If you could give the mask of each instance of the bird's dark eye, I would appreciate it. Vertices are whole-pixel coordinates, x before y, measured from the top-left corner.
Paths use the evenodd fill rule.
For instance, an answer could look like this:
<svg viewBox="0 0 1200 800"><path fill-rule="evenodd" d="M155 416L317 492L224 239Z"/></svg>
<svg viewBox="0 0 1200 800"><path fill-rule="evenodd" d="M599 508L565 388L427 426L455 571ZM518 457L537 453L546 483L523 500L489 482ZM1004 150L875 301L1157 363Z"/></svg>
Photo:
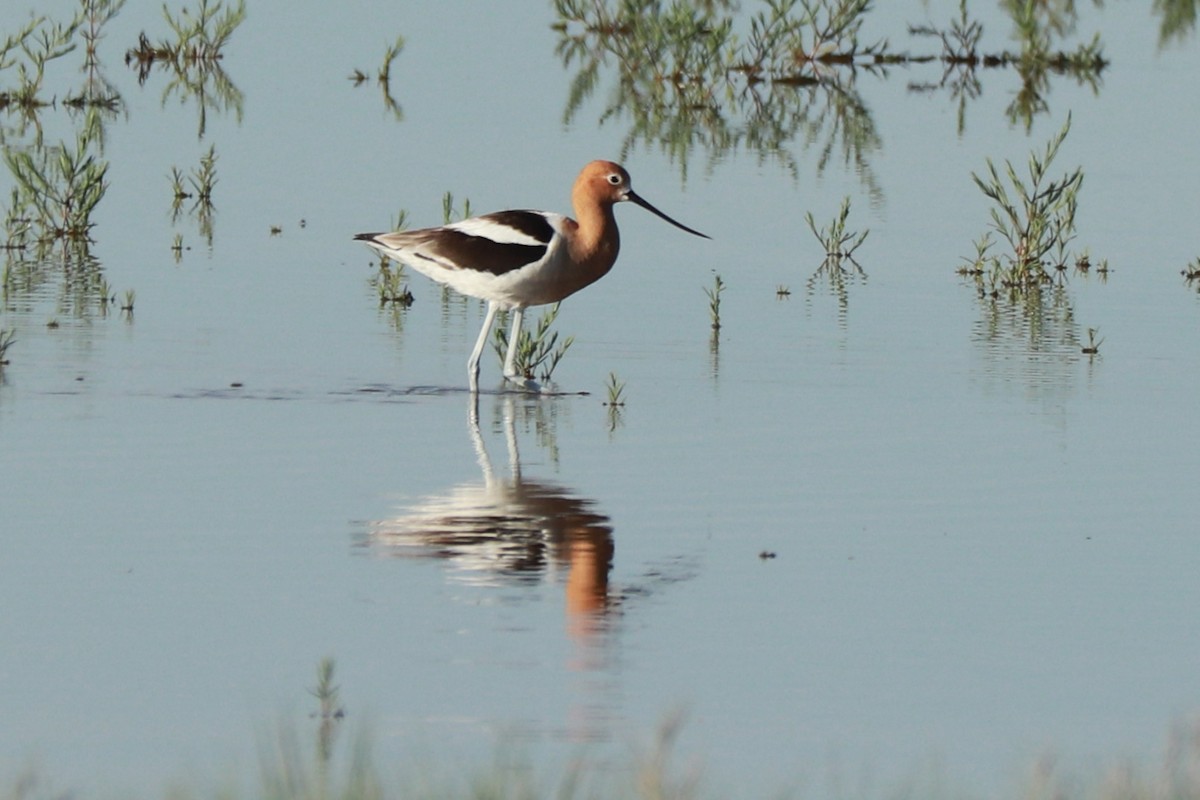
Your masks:
<svg viewBox="0 0 1200 800"><path fill-rule="evenodd" d="M615 173L609 175L608 178L609 183L614 186L622 184L622 179L620 175Z"/></svg>

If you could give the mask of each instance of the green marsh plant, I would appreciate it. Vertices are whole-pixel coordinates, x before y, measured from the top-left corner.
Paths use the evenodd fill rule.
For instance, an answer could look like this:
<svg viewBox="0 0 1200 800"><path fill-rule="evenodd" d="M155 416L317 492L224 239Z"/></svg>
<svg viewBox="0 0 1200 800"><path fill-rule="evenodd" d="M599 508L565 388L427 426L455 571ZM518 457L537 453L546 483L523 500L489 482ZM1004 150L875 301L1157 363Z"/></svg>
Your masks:
<svg viewBox="0 0 1200 800"><path fill-rule="evenodd" d="M390 259L385 259L380 263L379 270L374 281L378 292L380 307L391 305L407 309L414 301L414 297L404 281L403 265L398 263L393 264Z"/></svg>
<svg viewBox="0 0 1200 800"><path fill-rule="evenodd" d="M523 325L519 333L514 367L519 375L549 383L557 366L573 343L575 338L569 335L559 344L559 333L552 329L562 302L554 304L540 316L533 331L526 330ZM506 323L508 316L506 312L495 331L493 346L502 364L507 355L509 336Z"/></svg>
<svg viewBox="0 0 1200 800"><path fill-rule="evenodd" d="M106 315L110 305L115 305L116 301L116 296L111 285L103 275L97 277L96 286L96 293L102 315Z"/></svg>
<svg viewBox="0 0 1200 800"><path fill-rule="evenodd" d="M384 107L392 113L397 122L403 121L403 113L400 105L391 92L391 71L393 64L400 54L404 46L405 41L403 36L398 35L393 44L388 46L385 52L382 64L377 73L377 82L383 95Z"/></svg>
<svg viewBox="0 0 1200 800"><path fill-rule="evenodd" d="M115 113L120 106L121 98L115 87L104 77L98 54L98 43L103 37L103 29L124 7L126 0L80 0L80 9L77 16L79 37L83 40L85 57L82 69L86 77L84 86L81 90L64 98L63 103L71 108L96 107Z"/></svg>
<svg viewBox="0 0 1200 800"><path fill-rule="evenodd" d="M1053 281L1051 270L1070 261L1068 245L1076 236L1075 220L1078 194L1083 182L1083 171L1079 166L1056 179L1049 178L1051 166L1070 129L1071 119L1069 113L1066 122L1041 153L1035 152L1029 156L1026 176L1022 177L1012 162L1005 160L1003 173L991 159L987 160L987 172L984 177L972 172L973 181L993 203L991 210L992 228L1010 247L1003 255L988 255L986 238L978 241L976 262L991 285L1012 291L1034 290Z"/></svg>
<svg viewBox="0 0 1200 800"><path fill-rule="evenodd" d="M1195 285L1200 290L1200 257L1197 257L1187 264L1187 266L1180 272L1189 286Z"/></svg>
<svg viewBox="0 0 1200 800"><path fill-rule="evenodd" d="M215 145L210 145L208 152L200 158L200 167L188 178L198 202L205 205L211 205L213 190L217 182L216 171L217 155L215 151Z"/></svg>
<svg viewBox="0 0 1200 800"><path fill-rule="evenodd" d="M64 244L77 254L85 254L91 241L92 215L106 191L108 162L97 156L98 120L92 115L89 122L78 133L74 145L63 142L54 147L4 148L3 158L14 180L15 186L5 225L10 247L22 248L31 243L43 245Z"/></svg>
<svg viewBox="0 0 1200 800"><path fill-rule="evenodd" d="M625 386L624 382L620 381L615 373L610 371L606 385L607 400L603 403L607 411L608 431L611 435L623 424L622 414L625 404L624 390Z"/></svg>
<svg viewBox="0 0 1200 800"><path fill-rule="evenodd" d="M42 98L46 64L72 52L77 46L75 36L83 20L78 17L67 23L53 21L44 16L31 18L25 27L10 35L0 44L0 74L16 66L16 86L0 91L0 108L16 107L28 115L36 114L37 110L53 102Z"/></svg>
<svg viewBox="0 0 1200 800"><path fill-rule="evenodd" d="M404 38L401 34L396 39L392 45L389 45L385 52L383 61L377 75L377 80L382 84L386 85L390 83L391 71L392 65L403 49L405 42Z"/></svg>
<svg viewBox="0 0 1200 800"><path fill-rule="evenodd" d="M469 218L471 214L471 204L469 198L464 198L461 209L455 207L454 195L448 190L443 194L442 203L442 212L443 224L447 225L455 221ZM452 303L467 304L471 301L467 296L459 294L446 285L441 285L441 300L443 307L449 307Z"/></svg>
<svg viewBox="0 0 1200 800"><path fill-rule="evenodd" d="M828 226L818 228L811 212L806 212L806 221L811 231L824 249L826 262L840 263L843 259L857 265L853 255L868 237L869 229L859 232L846 230L851 207L851 199L847 196L843 200L838 213Z"/></svg>
<svg viewBox="0 0 1200 800"><path fill-rule="evenodd" d="M15 335L15 331L7 329L0 329L0 368L8 364L8 351L16 341Z"/></svg>
<svg viewBox="0 0 1200 800"><path fill-rule="evenodd" d="M824 69L844 58L868 71L876 57L846 37L869 4L851 0L760 0L749 38L739 37L736 4L725 0L702 3L677 3L664 0L556 0L558 48L564 66L575 69L563 117L569 123L598 90L606 67L615 67L615 86L606 95L600 120L628 120L629 131L621 147L622 158L641 145L664 149L685 178L697 149L716 155L742 149L780 163L796 177L800 164L790 149L797 141L820 152L818 171L840 156L859 166L864 182L874 181L863 154L881 145L867 109L854 88L854 70Z"/></svg>
<svg viewBox="0 0 1200 800"><path fill-rule="evenodd" d="M641 147L664 150L685 178L699 151L710 169L718 159L741 150L777 162L798 178L801 161L793 151L798 146L813 153L818 176L840 159L876 197L883 192L868 162L883 145L869 107L856 88L859 74L885 75L891 66L943 61L947 70L941 81L909 86L914 91L949 90L959 101L959 128L965 128L965 103L980 95L979 66L1017 71L1022 87L1008 111L1010 119L1027 123L1046 110L1050 77L1062 74L1097 89L1105 61L1099 38L1074 50L1059 49L1056 43L1065 33L1046 20L1068 2L1045 3L1019 0L1020 10L1005 8L1022 22L1014 25L1023 40L1020 52L981 52L983 25L968 16L966 0L960 0L958 17L944 27L911 26L910 34L938 40L941 53L914 53L864 38L865 23L876 5L866 0L713 0L691 3L668 0L555 0L557 52L564 66L574 71L562 116L569 123L598 96L600 124L623 124L627 129L620 151L621 158Z"/></svg>
<svg viewBox="0 0 1200 800"><path fill-rule="evenodd" d="M765 0L766 9L752 16L750 34L740 53L742 60L738 67L752 77L765 72L778 78L789 75L806 62L847 63L884 54L887 50L886 41L863 46L857 37L873 0Z"/></svg>
<svg viewBox="0 0 1200 800"><path fill-rule="evenodd" d="M124 292L123 300L121 306L121 310L127 314L132 315L136 298L136 291L129 289Z"/></svg>
<svg viewBox="0 0 1200 800"><path fill-rule="evenodd" d="M970 18L967 6L967 0L960 0L958 17L952 20L947 28L939 28L927 25L910 25L908 30L910 35L937 38L941 43L942 47L941 60L948 64L959 64L974 65L980 63L979 47L983 34L983 24Z"/></svg>
<svg viewBox="0 0 1200 800"><path fill-rule="evenodd" d="M716 333L721 329L721 311L722 295L725 290L726 285L719 274L715 274L712 288L705 288L704 291L709 301L709 309L711 329Z"/></svg>
<svg viewBox="0 0 1200 800"><path fill-rule="evenodd" d="M337 727L346 714L339 698L340 687L334 684L333 679L335 668L335 660L326 656L317 666L317 686L309 690L310 694L318 700L319 708L313 715L319 722L317 741L317 760L323 769L327 769L332 759Z"/></svg>
<svg viewBox="0 0 1200 800"><path fill-rule="evenodd" d="M909 83L909 91L922 92L947 91L957 103L957 130L960 135L965 134L968 103L980 97L982 86L976 70L981 66L994 66L997 62L995 56L981 54L979 48L983 33L983 24L969 17L966 0L960 0L958 17L952 20L947 28L940 28L928 25L910 25L908 33L913 36L935 38L940 41L942 48L940 59L945 67L939 82Z"/></svg>
<svg viewBox="0 0 1200 800"><path fill-rule="evenodd" d="M191 60L216 60L222 58L222 51L236 29L246 18L245 0L239 0L236 6L226 4L221 0L199 0L197 9L192 13L185 7L178 16L173 16L165 4L163 8L164 17L176 36L175 56Z"/></svg>
<svg viewBox="0 0 1200 800"><path fill-rule="evenodd" d="M173 201L177 206L181 204L183 200L191 197L184 184L184 176L182 172L178 167L172 166L171 180L173 196Z"/></svg>
<svg viewBox="0 0 1200 800"><path fill-rule="evenodd" d="M172 203L172 222L177 222L183 213L183 201L189 199L193 200L189 213L196 221L198 229L210 248L213 242L215 219L215 208L213 204L213 192L218 181L216 165L218 158L214 145L210 145L209 150L200 157L199 167L193 168L187 176L177 167L172 166L171 179ZM177 234L174 249L178 257L182 252L182 237Z"/></svg>
<svg viewBox="0 0 1200 800"><path fill-rule="evenodd" d="M449 224L457 220L468 219L471 215L471 204L469 198L464 199L461 210L455 208L454 198L452 192L446 191L442 197L443 224Z"/></svg>
<svg viewBox="0 0 1200 800"><path fill-rule="evenodd" d="M811 299L816 293L820 285L826 285L838 304L839 316L844 320L849 308L849 287L854 281L864 282L867 274L853 255L864 242L870 233L868 228L860 232L848 230L848 223L852 202L848 196L843 198L838 212L827 226L818 227L811 212L806 212L806 220L810 230L821 246L825 254L823 260L806 283L807 296Z"/></svg>
<svg viewBox="0 0 1200 800"><path fill-rule="evenodd" d="M125 61L139 68L139 76L142 82L155 62L165 62L180 67L206 62L211 63L223 59L223 50L236 30L246 17L245 0L239 0L236 6L226 4L221 0L200 0L195 11L185 7L176 16L164 2L163 17L176 38L160 40L158 44L153 44L144 32L140 34L137 48L127 51Z"/></svg>
<svg viewBox="0 0 1200 800"><path fill-rule="evenodd" d="M245 1L239 0L235 6L219 0L199 0L196 9L185 7L176 15L164 4L163 16L174 37L152 42L145 32L140 33L137 46L128 50L125 55L126 64L137 71L139 84L144 85L157 65L171 77L163 91L161 101L164 106L175 96L181 101L195 100L198 111L198 137L203 140L207 126L207 116L210 111L224 112L232 110L240 122L245 97L222 68L223 50L246 17Z"/></svg>
<svg viewBox="0 0 1200 800"><path fill-rule="evenodd" d="M382 91L385 108L392 113L397 122L403 121L403 113L400 105L391 92L391 72L394 63L404 48L405 40L402 35L398 35L393 43L386 47L381 65L377 71L376 81ZM356 87L365 84L368 79L367 73L360 69L355 68L348 77Z"/></svg>
<svg viewBox="0 0 1200 800"><path fill-rule="evenodd" d="M606 386L607 399L605 405L611 407L622 407L625 405L624 396L625 382L619 381L616 373L610 372Z"/></svg>

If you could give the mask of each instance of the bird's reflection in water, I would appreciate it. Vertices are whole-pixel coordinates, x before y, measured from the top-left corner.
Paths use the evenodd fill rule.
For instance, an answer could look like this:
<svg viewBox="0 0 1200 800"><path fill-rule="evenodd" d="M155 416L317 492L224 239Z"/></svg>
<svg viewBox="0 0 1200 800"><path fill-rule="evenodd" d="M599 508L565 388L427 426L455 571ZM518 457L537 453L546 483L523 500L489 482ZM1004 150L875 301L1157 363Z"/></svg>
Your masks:
<svg viewBox="0 0 1200 800"><path fill-rule="evenodd" d="M595 639L607 631L614 604L609 594L609 577L614 553L613 532L607 517L593 510L593 502L562 486L522 475L515 425L516 407L512 394L498 397L509 458L508 473L496 473L480 430L477 397L471 397L467 426L482 473L482 482L462 484L442 494L421 498L395 517L369 523L365 543L378 556L444 559L457 578L468 582L499 587L558 579L564 571L565 607L568 633L592 653L574 666L587 668L593 659L604 657Z"/></svg>

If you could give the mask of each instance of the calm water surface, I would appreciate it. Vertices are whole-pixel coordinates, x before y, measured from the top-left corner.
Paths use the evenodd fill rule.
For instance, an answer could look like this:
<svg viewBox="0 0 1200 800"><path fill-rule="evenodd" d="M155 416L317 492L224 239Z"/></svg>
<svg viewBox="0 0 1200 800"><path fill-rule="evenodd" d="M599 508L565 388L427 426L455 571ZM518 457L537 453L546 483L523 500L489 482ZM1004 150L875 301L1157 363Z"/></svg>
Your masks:
<svg viewBox="0 0 1200 800"><path fill-rule="evenodd" d="M17 331L0 387L0 654L0 768L11 777L32 762L62 789L156 791L171 781L253 768L256 741L281 717L307 733L316 662L334 656L349 724L371 730L382 764L488 762L498 742L514 745L549 772L578 752L623 766L673 712L687 714L678 754L718 796L845 785L877 793L930 769L981 795L1009 793L1047 748L1083 770L1121 757L1156 760L1171 724L1200 708L1197 397L1199 300L1179 272L1196 254L1196 45L1191 35L1160 52L1156 19L1131 3L1085 13L1069 46L1100 31L1110 64L1097 90L1055 76L1029 131L1004 116L1019 83L1013 70L984 70L959 134L956 100L907 88L942 77L937 63L858 75L855 86L880 137L859 168L829 163L797 133L786 145L797 171L748 147L695 151L686 165L644 140L623 153L631 115L603 116L617 80L609 63L593 95L564 123L573 71L561 65L549 7L515 26L504 11L469 3L364 3L297 14L266 0L252 3L222 62L243 98L240 108L209 108L202 135L196 98L166 97L164 72L140 85L121 60L140 32L166 37L157 8L129 6L106 28L99 54L123 108L105 127L110 187L97 213L93 252L114 292L137 291L133 318L68 305L61 278L4 297L0 327ZM438 224L445 190L480 211L527 206L566 211L570 181L584 161L622 157L642 195L714 240L693 239L632 207L621 209L623 257L609 278L563 305L558 327L577 339L554 377L572 396L534 399L485 391L473 410L463 366L483 313L415 277L413 307L395 316L377 307L372 257L349 236L387 226L402 207L414 225ZM1113 268L1107 280L1076 275L1037 335L1020 313L985 305L953 271L988 224L988 204L969 178L989 157L1022 163L1070 114L1074 124L1055 172L1084 167L1078 242ZM872 230L859 254L865 271L839 291L815 271L822 255L803 218L829 219L849 194L852 227ZM212 245L189 210L171 220L170 168L193 170L211 145L218 153ZM953 10L889 3L866 27L901 50L935 51L906 33L907 22L947 22ZM407 38L391 78L400 120L372 82L354 88L350 71L374 72L397 33ZM77 121L60 106L40 113L47 140L73 139ZM725 280L719 347L713 348L705 286ZM74 55L54 64L46 93L62 95L79 80ZM1007 23L986 8L984 49L1014 48ZM610 371L625 383L626 403L614 420L602 402ZM27 18L19 2L0 12L2 34ZM4 113L6 142L27 144L14 112ZM1090 326L1105 339L1098 358L1079 352ZM487 353L481 383L494 388L500 367Z"/></svg>

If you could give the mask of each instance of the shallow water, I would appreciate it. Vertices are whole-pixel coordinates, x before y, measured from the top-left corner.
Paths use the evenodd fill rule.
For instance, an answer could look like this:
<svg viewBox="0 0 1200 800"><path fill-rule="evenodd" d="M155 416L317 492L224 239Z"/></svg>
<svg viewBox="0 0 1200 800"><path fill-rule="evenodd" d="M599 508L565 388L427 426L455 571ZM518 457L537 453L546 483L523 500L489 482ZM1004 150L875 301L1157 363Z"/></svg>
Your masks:
<svg viewBox="0 0 1200 800"><path fill-rule="evenodd" d="M1083 13L1076 40L1100 31L1110 64L1097 91L1057 76L1029 132L1004 117L1018 80L1010 70L985 70L960 136L954 100L906 88L941 76L937 63L859 75L855 84L882 139L863 167L817 166L818 149L789 140L798 175L747 148L696 152L687 167L643 143L622 156L629 116L601 119L613 76L564 123L571 74L556 58L551 9L520 27L477 3L365 4L299 16L258 1L232 39L222 64L244 97L241 111L209 109L201 136L195 100L163 99L165 74L139 85L121 59L141 31L166 36L157 8L127 8L107 27L99 55L127 110L105 126L110 187L98 210L92 252L115 291L137 290L134 315L75 308L58 278L4 297L0 327L17 331L0 387L1 518L0 765L11 776L32 761L61 788L156 790L172 780L252 767L256 737L279 716L307 725L316 662L334 656L349 723L368 726L387 764L425 754L486 765L497 742L516 744L549 770L580 751L619 763L677 709L687 712L679 754L703 762L708 787L744 796L840 781L881 791L935 761L958 787L1002 794L1047 747L1078 764L1158 756L1169 725L1200 702L1197 563L1197 295L1178 274L1195 255L1195 36L1159 52L1156 19L1129 4ZM463 367L483 312L414 277L415 304L397 317L377 307L371 255L349 237L385 226L404 207L412 224L438 224L445 190L478 211L529 206L565 211L570 180L586 159L621 156L643 197L714 240L693 239L634 208L620 208L623 256L611 276L563 305L557 328L577 339L554 376L567 395L534 399L497 391L499 365L486 353L476 428ZM969 178L988 158L1022 161L1060 128L1069 110L1074 123L1057 165L1084 167L1079 241L1112 267L1108 278L1075 275L1036 335L1020 312L989 309L954 271L988 224L988 204ZM849 194L852 226L872 231L859 253L866 274L838 289L815 272L822 256L803 215L827 221ZM212 144L218 154L211 247L190 211L171 221L170 168L192 169ZM904 34L905 23L951 13L892 3L867 25L901 49L935 49ZM397 32L407 39L391 78L403 119L385 108L375 85L352 86L351 69L372 73ZM718 347L712 345L707 296L715 272L725 280ZM42 111L46 139L73 137L74 118L60 106ZM1010 47L1007 22L986 16L985 49ZM626 404L613 415L603 403L610 372L625 383ZM54 64L51 86L74 86L76 60ZM1080 353L1091 326L1105 339L1098 357ZM14 29L27 10L0 11L0 33ZM7 116L6 143L28 141Z"/></svg>

